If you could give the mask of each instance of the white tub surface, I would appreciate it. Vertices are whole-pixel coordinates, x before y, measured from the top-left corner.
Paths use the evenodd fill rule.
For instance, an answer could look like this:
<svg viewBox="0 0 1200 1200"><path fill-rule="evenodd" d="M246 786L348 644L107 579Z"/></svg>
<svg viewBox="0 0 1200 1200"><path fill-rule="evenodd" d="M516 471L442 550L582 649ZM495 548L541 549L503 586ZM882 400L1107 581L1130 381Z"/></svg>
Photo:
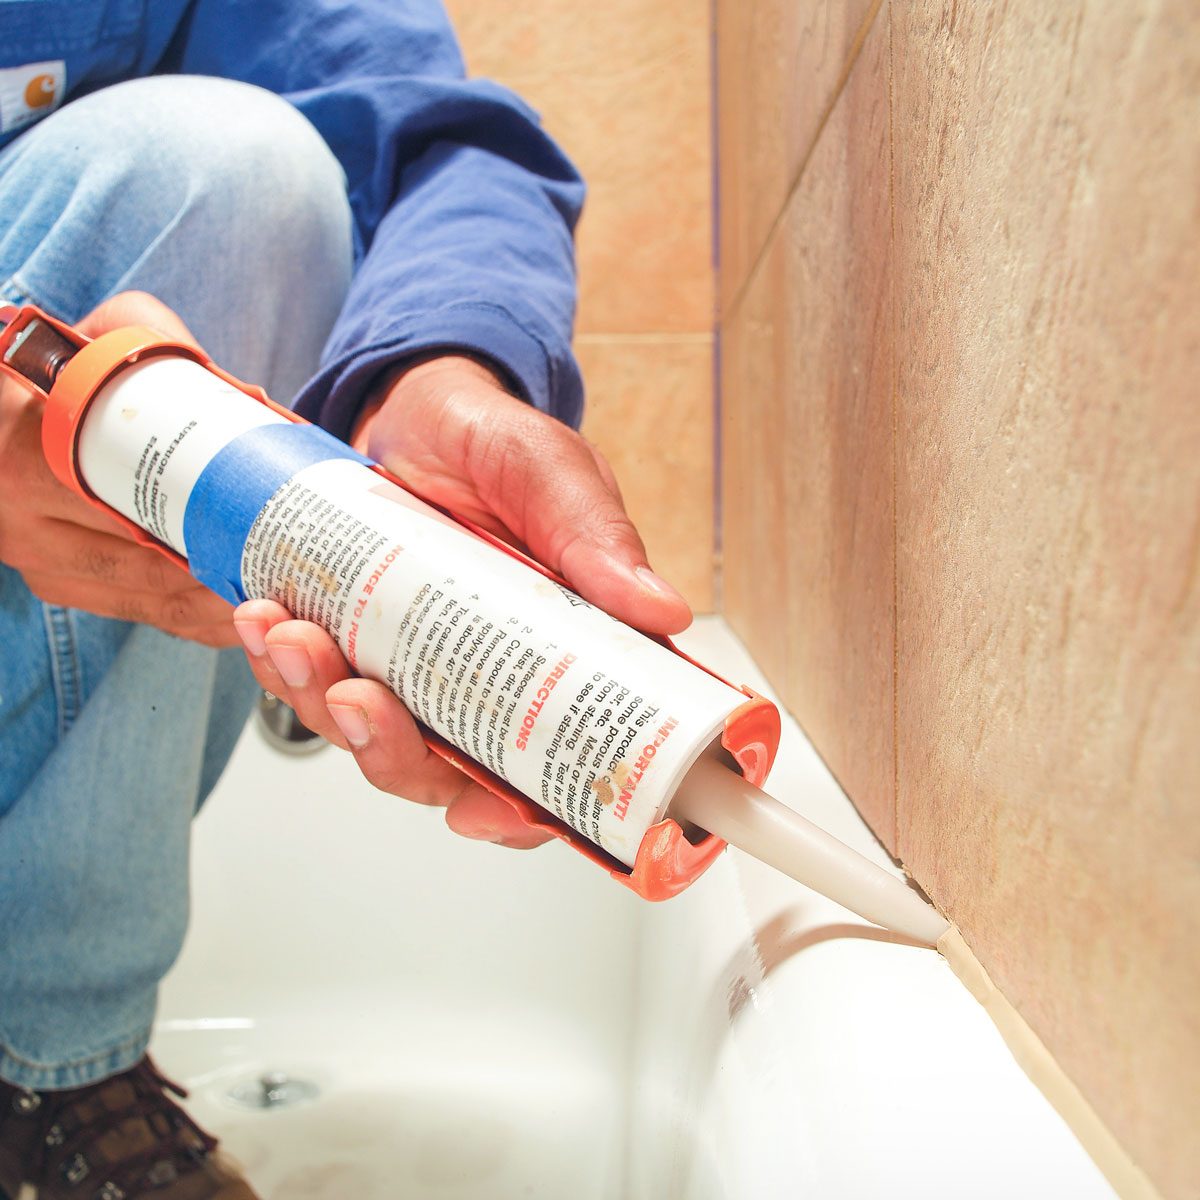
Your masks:
<svg viewBox="0 0 1200 1200"><path fill-rule="evenodd" d="M990 1022L936 954L883 940L844 910L732 850L688 893L663 905L644 904L563 846L523 854L456 838L439 814L377 793L358 778L351 759L331 747L304 759L270 751L251 725L196 830L193 924L183 956L165 984L154 1050L162 1068L194 1090L190 1108L243 1164L265 1200L798 1200L1089 1199L1114 1195L1062 1122L1020 1072ZM889 861L793 722L788 720L771 790L883 865ZM722 622L706 618L679 642L732 680L770 691ZM317 1099L276 1111L250 1112L228 1101L230 1088L276 1070L317 1085Z"/></svg>

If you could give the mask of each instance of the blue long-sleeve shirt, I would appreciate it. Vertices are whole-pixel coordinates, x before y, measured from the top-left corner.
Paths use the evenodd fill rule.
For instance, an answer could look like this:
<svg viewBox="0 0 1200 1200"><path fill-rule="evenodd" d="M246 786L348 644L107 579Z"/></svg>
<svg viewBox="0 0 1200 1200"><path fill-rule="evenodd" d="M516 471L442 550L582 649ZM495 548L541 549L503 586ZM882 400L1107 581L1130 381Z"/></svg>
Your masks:
<svg viewBox="0 0 1200 1200"><path fill-rule="evenodd" d="M570 347L575 289L572 232L583 201L583 184L569 161L541 129L535 113L513 94L485 80L468 80L451 28L437 0L0 0L0 68L50 60L63 61L67 101L118 81L152 73L204 74L244 81L277 93L302 111L330 146L346 173L354 221L357 268L347 300L323 353L319 372L296 399L297 410L344 437L369 384L388 366L429 350L467 350L499 365L532 404L576 425L582 413L582 384ZM15 137L0 94L1 144Z"/></svg>

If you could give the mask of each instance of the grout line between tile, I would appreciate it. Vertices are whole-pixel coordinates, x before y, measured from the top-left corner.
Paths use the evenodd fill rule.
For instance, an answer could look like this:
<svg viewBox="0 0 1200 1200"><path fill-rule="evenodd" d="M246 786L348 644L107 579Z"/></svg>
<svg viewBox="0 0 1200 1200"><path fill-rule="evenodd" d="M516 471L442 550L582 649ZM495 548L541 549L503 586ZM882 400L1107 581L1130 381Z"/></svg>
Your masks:
<svg viewBox="0 0 1200 1200"><path fill-rule="evenodd" d="M894 96L893 32L891 0L888 0L886 19L888 23L887 98L888 150L889 256L888 270L889 286L890 329L891 455L892 549L892 748L893 764L892 843L896 859L904 861L904 849L900 844L900 774L899 663L898 502L898 351L896 307Z"/></svg>
<svg viewBox="0 0 1200 1200"><path fill-rule="evenodd" d="M711 475L712 487L710 557L710 572L713 611L724 612L723 524L724 506L723 477L724 452L723 435L722 332L720 316L720 291L722 271L720 244L721 199L720 192L720 151L719 124L720 82L718 72L720 21L718 0L709 0L708 9L709 84L710 200L710 248L712 275L712 325L711 392L710 409L712 460Z"/></svg>
<svg viewBox="0 0 1200 1200"><path fill-rule="evenodd" d="M781 204L765 235L749 270L724 309L723 320L735 312L758 273L802 179L828 121L842 93L882 4L882 0L874 0L870 9L863 19L847 54L845 62L827 103L821 114L815 131L787 187Z"/></svg>
<svg viewBox="0 0 1200 1200"><path fill-rule="evenodd" d="M631 333L611 332L595 332L579 333L575 335L574 344L579 345L636 344L648 345L663 344L688 344L701 345L711 342L714 336L713 331L709 330L674 333L658 332L637 332Z"/></svg>

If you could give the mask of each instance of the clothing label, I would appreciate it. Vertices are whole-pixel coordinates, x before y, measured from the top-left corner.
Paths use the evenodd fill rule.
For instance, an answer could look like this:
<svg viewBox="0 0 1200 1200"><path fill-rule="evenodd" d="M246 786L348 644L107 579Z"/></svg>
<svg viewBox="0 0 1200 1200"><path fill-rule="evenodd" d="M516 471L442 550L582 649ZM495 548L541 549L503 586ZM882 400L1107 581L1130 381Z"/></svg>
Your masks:
<svg viewBox="0 0 1200 1200"><path fill-rule="evenodd" d="M18 130L51 113L62 103L66 89L65 61L56 60L0 69L0 135Z"/></svg>
<svg viewBox="0 0 1200 1200"><path fill-rule="evenodd" d="M170 359L152 360L119 374L88 411L80 442L80 471L97 496L178 549L237 564L236 594L272 599L329 631L358 672L386 683L424 724L630 867L647 828L661 818L685 772L744 701L742 694L455 523L347 454L346 446L311 425L263 426L282 419L197 365Z"/></svg>

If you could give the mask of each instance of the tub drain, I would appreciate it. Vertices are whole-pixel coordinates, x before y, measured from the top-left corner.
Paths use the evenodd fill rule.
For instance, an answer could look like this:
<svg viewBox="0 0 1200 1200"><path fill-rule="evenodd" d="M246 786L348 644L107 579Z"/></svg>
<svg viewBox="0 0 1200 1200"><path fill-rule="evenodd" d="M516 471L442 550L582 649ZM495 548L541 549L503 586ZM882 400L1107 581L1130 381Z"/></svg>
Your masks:
<svg viewBox="0 0 1200 1200"><path fill-rule="evenodd" d="M241 1108L257 1110L275 1110L289 1108L316 1099L320 1089L310 1081L293 1077L282 1072L272 1071L263 1073L254 1079L237 1084L227 1092L227 1097L232 1103Z"/></svg>
<svg viewBox="0 0 1200 1200"><path fill-rule="evenodd" d="M259 730L268 744L278 751L291 755L303 755L322 749L329 744L322 737L306 727L291 707L271 693L261 692L257 710Z"/></svg>

